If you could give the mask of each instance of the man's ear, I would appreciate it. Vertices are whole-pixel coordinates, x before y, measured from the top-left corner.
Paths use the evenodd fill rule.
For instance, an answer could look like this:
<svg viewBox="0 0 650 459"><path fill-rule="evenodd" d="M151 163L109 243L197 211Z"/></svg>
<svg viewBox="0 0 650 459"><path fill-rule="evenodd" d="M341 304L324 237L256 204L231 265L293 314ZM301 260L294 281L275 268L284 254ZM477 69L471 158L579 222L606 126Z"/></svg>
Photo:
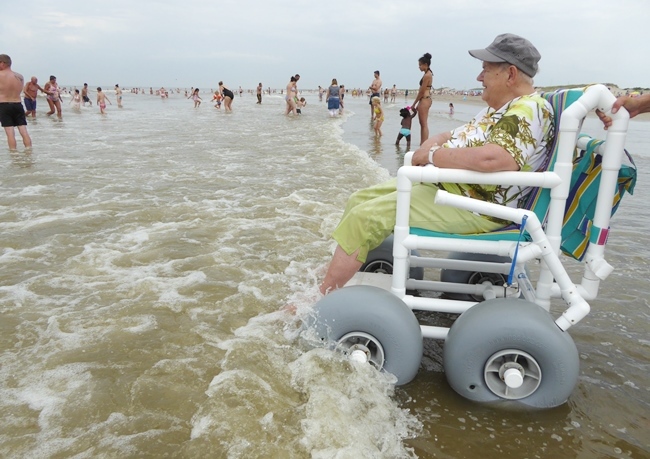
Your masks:
<svg viewBox="0 0 650 459"><path fill-rule="evenodd" d="M508 72L509 76L508 81L513 83L516 81L518 74L520 71L516 66L512 65L511 64L508 68Z"/></svg>

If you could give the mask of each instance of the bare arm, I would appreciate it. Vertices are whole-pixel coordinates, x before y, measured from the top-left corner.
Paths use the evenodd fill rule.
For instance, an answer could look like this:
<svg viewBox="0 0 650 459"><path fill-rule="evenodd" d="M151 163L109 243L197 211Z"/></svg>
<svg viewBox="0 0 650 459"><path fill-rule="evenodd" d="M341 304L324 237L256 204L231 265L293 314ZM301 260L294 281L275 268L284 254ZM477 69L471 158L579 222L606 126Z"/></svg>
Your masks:
<svg viewBox="0 0 650 459"><path fill-rule="evenodd" d="M439 148L434 155L434 162L435 166L443 168L453 168L470 170L482 172L515 171L520 169L518 164L509 152L499 145L489 143L479 147L447 148ZM444 138L439 134L428 139L415 153L412 160L412 165L419 165L423 166L429 164L429 150L434 146L443 144L436 141ZM446 133L448 141L450 133Z"/></svg>

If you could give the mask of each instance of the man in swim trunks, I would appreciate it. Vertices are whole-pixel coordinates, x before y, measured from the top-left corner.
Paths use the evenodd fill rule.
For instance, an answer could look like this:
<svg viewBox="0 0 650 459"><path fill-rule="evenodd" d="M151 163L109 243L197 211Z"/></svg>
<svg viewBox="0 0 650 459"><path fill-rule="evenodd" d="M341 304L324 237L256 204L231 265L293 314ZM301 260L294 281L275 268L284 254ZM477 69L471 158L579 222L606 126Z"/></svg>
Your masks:
<svg viewBox="0 0 650 459"><path fill-rule="evenodd" d="M26 111L26 115L27 117L31 114L34 119L36 115L37 94L38 90L44 93L44 89L37 83L37 79L34 75L29 82L25 86L23 90L24 94L24 99L23 99Z"/></svg>
<svg viewBox="0 0 650 459"><path fill-rule="evenodd" d="M97 106L99 106L101 114L105 114L106 102L107 100L112 106L112 103L108 98L104 92L103 92L101 87L97 87Z"/></svg>
<svg viewBox="0 0 650 459"><path fill-rule="evenodd" d="M92 105L92 103L88 96L88 84L86 83L85 82L81 91L81 95L83 102L84 107L86 103L89 103L91 107Z"/></svg>
<svg viewBox="0 0 650 459"><path fill-rule="evenodd" d="M374 79L369 88L370 92L370 101L369 101L371 113L371 117L375 116L374 115L374 108L372 104L372 98L376 96L377 97L381 97L381 92L380 94L382 84L382 80L380 78L380 73L378 69L374 73Z"/></svg>
<svg viewBox="0 0 650 459"><path fill-rule="evenodd" d="M32 143L26 127L27 123L24 110L21 101L21 95L24 85L24 79L22 75L11 70L12 60L7 54L0 54L0 124L4 129L7 136L8 144L10 150L16 150L16 145L15 128L17 126L26 148L32 147Z"/></svg>

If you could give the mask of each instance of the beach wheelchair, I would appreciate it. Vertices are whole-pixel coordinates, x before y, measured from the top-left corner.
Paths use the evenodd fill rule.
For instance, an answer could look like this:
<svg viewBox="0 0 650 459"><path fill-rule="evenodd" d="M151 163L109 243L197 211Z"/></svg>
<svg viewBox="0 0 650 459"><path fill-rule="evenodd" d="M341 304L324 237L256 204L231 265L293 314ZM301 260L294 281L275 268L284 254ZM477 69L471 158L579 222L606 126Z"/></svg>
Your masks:
<svg viewBox="0 0 650 459"><path fill-rule="evenodd" d="M470 171L410 166L410 153L397 174L398 185L397 212L392 242L392 258L370 254L377 272L359 272L346 286L318 300L306 322L318 340L344 353L351 361L366 362L395 376L397 386L410 382L418 372L423 353L423 338L444 340L442 361L447 381L459 395L478 402L516 401L534 408L551 408L565 403L577 384L579 373L579 355L568 330L590 313L589 301L597 297L600 284L614 269L603 257L611 218L625 192L632 193L637 172L624 147L629 117L624 108L612 115L613 125L607 130L604 142L580 134L583 119L595 108L610 114L615 98L603 84L542 94L555 107L555 139L544 172L512 172L480 173ZM440 233L409 227L410 190L414 182L444 182L533 186L525 208L512 208L439 191L434 201L509 221L513 224L492 233L463 235ZM414 311L421 316L436 312L457 317L450 326L421 324ZM583 264L581 282L573 282L564 265L574 260ZM426 280L420 270L439 269L441 280ZM559 314L551 310L552 301L564 302Z"/></svg>

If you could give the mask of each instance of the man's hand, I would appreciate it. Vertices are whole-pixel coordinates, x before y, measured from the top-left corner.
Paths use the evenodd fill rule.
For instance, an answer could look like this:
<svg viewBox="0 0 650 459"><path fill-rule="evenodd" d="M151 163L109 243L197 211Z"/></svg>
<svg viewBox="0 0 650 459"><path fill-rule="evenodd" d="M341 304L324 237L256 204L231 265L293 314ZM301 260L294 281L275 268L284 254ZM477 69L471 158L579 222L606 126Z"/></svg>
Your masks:
<svg viewBox="0 0 650 459"><path fill-rule="evenodd" d="M412 158L411 162L413 166L424 166L430 164L428 159L430 147L420 146L415 152Z"/></svg>

